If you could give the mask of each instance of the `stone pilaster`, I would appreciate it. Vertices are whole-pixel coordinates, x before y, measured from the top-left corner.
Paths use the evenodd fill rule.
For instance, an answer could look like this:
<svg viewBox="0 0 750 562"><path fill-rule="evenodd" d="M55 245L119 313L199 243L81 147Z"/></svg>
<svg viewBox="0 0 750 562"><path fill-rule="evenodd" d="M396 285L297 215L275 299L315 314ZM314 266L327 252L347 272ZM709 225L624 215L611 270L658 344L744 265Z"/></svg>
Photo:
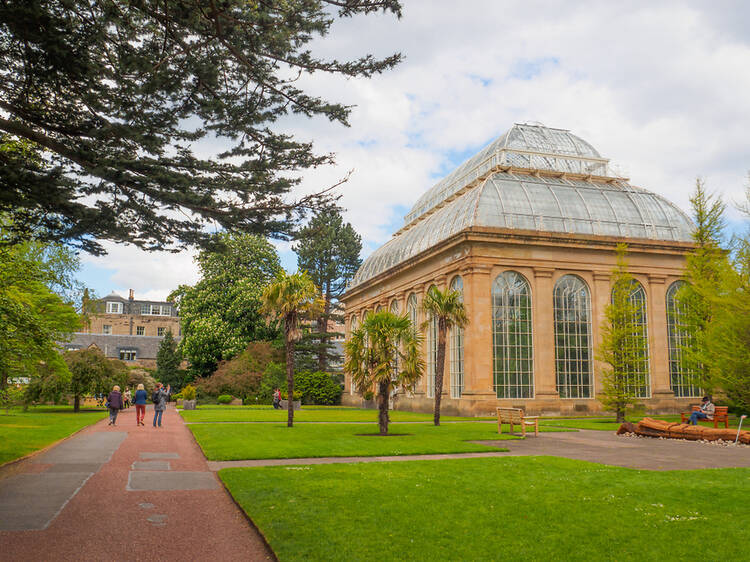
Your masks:
<svg viewBox="0 0 750 562"><path fill-rule="evenodd" d="M534 286L532 291L533 317L534 380L535 398L540 399L559 399L559 394L556 387L554 332L553 303L553 290L552 277L554 270L549 268L534 268Z"/></svg>
<svg viewBox="0 0 750 562"><path fill-rule="evenodd" d="M464 301L469 322L464 331L464 390L463 397L471 399L496 399L493 382L492 355L492 312L490 267L477 265L464 269L461 273L464 283Z"/></svg>
<svg viewBox="0 0 750 562"><path fill-rule="evenodd" d="M601 332L602 328L606 322L606 308L611 302L611 289L610 285L611 277L611 273L599 272L594 272L593 277L594 283L592 289L592 343L592 350L595 358L597 356L598 350L601 343ZM596 396L601 392L601 374L604 364L598 360L594 360L594 390Z"/></svg>
<svg viewBox="0 0 750 562"><path fill-rule="evenodd" d="M668 352L668 336L666 302L666 277L658 275L649 275L648 329L649 337L651 384L651 391L653 399L671 399L675 396L670 383Z"/></svg>

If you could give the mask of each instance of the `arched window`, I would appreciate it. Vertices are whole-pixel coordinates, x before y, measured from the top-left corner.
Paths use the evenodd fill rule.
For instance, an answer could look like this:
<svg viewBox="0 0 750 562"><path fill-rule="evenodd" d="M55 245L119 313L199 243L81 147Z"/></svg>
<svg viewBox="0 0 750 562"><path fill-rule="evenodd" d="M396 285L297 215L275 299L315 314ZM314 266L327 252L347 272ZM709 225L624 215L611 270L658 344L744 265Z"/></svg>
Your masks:
<svg viewBox="0 0 750 562"><path fill-rule="evenodd" d="M407 310L409 318L411 323L412 329L415 333L418 329L418 315L417 298L415 293L411 293L407 300Z"/></svg>
<svg viewBox="0 0 750 562"><path fill-rule="evenodd" d="M398 351L395 352L393 359L393 365L392 380L396 380L398 375L399 365L399 360ZM399 315L399 305L398 300L394 299L390 305L390 312L395 315Z"/></svg>
<svg viewBox="0 0 750 562"><path fill-rule="evenodd" d="M452 327L450 335L450 385L451 398L461 398L464 386L464 332L463 328L457 327ZM451 290L458 291L461 295L461 299L463 302L463 279L459 276L455 276L451 282L450 286Z"/></svg>
<svg viewBox="0 0 750 562"><path fill-rule="evenodd" d="M626 382L626 386L629 392L637 398L650 398L650 384L647 315L646 294L642 285L636 280L632 280L629 298L631 304L634 308L634 314L632 321L636 329L630 338L631 352L625 355L631 358L628 360L627 371L630 375L630 381ZM635 339L640 337L641 341Z"/></svg>
<svg viewBox="0 0 750 562"><path fill-rule="evenodd" d="M356 314L352 314L350 321L350 334L356 330L357 330L359 326L358 317ZM350 374L350 394L354 394L356 391L356 386L353 379Z"/></svg>
<svg viewBox="0 0 750 562"><path fill-rule="evenodd" d="M380 312L384 310L384 307L381 305L380 305L376 307L375 312Z"/></svg>
<svg viewBox="0 0 750 562"><path fill-rule="evenodd" d="M498 398L533 398L534 394L532 339L532 319L531 296L529 284L523 276L513 271L505 271L495 279L492 288L493 374L496 393Z"/></svg>
<svg viewBox="0 0 750 562"><path fill-rule="evenodd" d="M428 369L427 386L427 395L430 399L434 397L437 356L438 338L438 322L437 317L430 315L428 319L428 327L427 342L428 350L427 365ZM431 286L428 290L429 291L435 286Z"/></svg>
<svg viewBox="0 0 750 562"><path fill-rule="evenodd" d="M557 389L561 398L589 398L593 396L591 321L591 301L588 287L582 279L573 275L565 275L558 280L554 288L553 297L556 379Z"/></svg>
<svg viewBox="0 0 750 562"><path fill-rule="evenodd" d="M694 384L696 374L686 366L684 360L684 348L689 347L692 342L692 333L686 324L686 306L680 303L676 297L679 290L686 284L682 281L676 281L668 289L666 295L670 383L676 397L696 397L701 395L700 388Z"/></svg>

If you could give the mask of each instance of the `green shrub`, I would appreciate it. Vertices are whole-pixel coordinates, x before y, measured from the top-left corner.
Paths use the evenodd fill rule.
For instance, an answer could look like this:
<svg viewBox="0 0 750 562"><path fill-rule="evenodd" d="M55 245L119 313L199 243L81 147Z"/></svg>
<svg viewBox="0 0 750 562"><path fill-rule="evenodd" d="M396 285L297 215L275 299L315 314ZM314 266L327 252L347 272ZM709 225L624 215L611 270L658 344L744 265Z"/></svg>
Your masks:
<svg viewBox="0 0 750 562"><path fill-rule="evenodd" d="M240 397L254 396L259 394L262 378L270 362L280 359L281 353L269 342L250 342L244 351L232 359L220 363L213 375L205 379L199 380L194 383L197 388L198 397L202 399L206 397L215 397L227 394Z"/></svg>
<svg viewBox="0 0 750 562"><path fill-rule="evenodd" d="M302 393L296 390L293 393L293 400L296 401L300 401L302 398ZM288 396L288 392L282 390L281 393L281 397L283 400L287 400Z"/></svg>
<svg viewBox="0 0 750 562"><path fill-rule="evenodd" d="M222 395L218 396L217 401L220 404L229 404L233 399L234 398L230 395Z"/></svg>
<svg viewBox="0 0 750 562"><path fill-rule="evenodd" d="M302 371L295 374L295 389L299 390L302 396L302 400L304 404L328 405L335 405L340 404L342 391L341 387L335 382L330 374L320 371L313 372L307 371Z"/></svg>
<svg viewBox="0 0 750 562"><path fill-rule="evenodd" d="M196 396L196 390L194 386L187 384L183 389L181 393L181 397L185 400L195 400Z"/></svg>
<svg viewBox="0 0 750 562"><path fill-rule="evenodd" d="M364 400L366 401L370 401L374 399L374 392L371 390L367 390L369 391L365 391L362 395Z"/></svg>
<svg viewBox="0 0 750 562"><path fill-rule="evenodd" d="M272 404L273 392L276 388L282 389L286 387L286 367L284 363L276 362L270 362L266 367L261 380L260 389L257 395L258 399L258 403Z"/></svg>

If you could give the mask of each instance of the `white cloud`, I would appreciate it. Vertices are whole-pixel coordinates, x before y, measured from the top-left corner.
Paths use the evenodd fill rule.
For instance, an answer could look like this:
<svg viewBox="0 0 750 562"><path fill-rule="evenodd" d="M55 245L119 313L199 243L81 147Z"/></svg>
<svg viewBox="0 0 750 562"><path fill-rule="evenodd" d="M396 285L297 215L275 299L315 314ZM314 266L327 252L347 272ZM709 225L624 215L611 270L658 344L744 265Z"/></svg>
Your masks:
<svg viewBox="0 0 750 562"><path fill-rule="evenodd" d="M308 172L299 192L308 192L332 184L353 168L351 180L341 189L347 217L362 235L369 250L389 239L392 225L400 219L397 207L408 207L456 163L450 157L480 148L518 121L538 120L549 126L571 129L620 166L634 184L655 191L688 211L688 196L698 175L704 177L709 188L729 199L740 200L750 167L750 71L750 30L745 26L750 10L746 1L630 3L547 1L471 1L458 5L447 0L416 0L405 3L402 21L389 16L358 17L337 22L330 35L313 45L318 54L348 59L370 52L382 57L399 50L407 59L398 68L370 80L333 77L318 73L302 81L304 87L331 100L355 105L348 129L321 119L288 118L281 123L301 139L313 139L319 152L337 152L337 166ZM189 254L162 257L118 247L107 257L93 260L98 266L114 268L113 282L155 291L195 279L196 271Z"/></svg>

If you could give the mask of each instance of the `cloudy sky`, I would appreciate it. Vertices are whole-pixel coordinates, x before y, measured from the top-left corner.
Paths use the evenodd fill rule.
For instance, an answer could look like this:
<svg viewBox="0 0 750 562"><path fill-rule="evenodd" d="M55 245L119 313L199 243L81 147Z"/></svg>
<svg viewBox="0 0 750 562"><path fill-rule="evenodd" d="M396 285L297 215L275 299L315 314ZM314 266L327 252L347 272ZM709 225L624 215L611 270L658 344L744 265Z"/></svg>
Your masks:
<svg viewBox="0 0 750 562"><path fill-rule="evenodd" d="M728 201L741 201L750 169L750 15L750 3L743 0L703 2L633 1L624 2L471 0L404 0L403 19L380 15L354 18L336 23L330 36L313 45L317 55L344 58L370 53L381 56L401 51L406 60L395 70L368 81L316 75L304 83L310 91L355 106L348 129L321 119L288 121L283 125L300 139L313 140L319 152L336 152L338 165L308 174L301 190L325 188L353 169L351 180L340 189L346 217L364 237L364 257L389 238L417 198L435 182L517 122L539 122L550 127L565 128L591 143L631 183L663 195L688 212L688 197L699 175L710 189ZM80 279L100 295L134 288L139 298L163 298L178 285L198 280L192 253L168 254L145 253L129 246L110 245L107 257L84 256ZM278 244L285 267L293 270L297 260L286 244ZM730 220L739 221L737 213L730 210Z"/></svg>

